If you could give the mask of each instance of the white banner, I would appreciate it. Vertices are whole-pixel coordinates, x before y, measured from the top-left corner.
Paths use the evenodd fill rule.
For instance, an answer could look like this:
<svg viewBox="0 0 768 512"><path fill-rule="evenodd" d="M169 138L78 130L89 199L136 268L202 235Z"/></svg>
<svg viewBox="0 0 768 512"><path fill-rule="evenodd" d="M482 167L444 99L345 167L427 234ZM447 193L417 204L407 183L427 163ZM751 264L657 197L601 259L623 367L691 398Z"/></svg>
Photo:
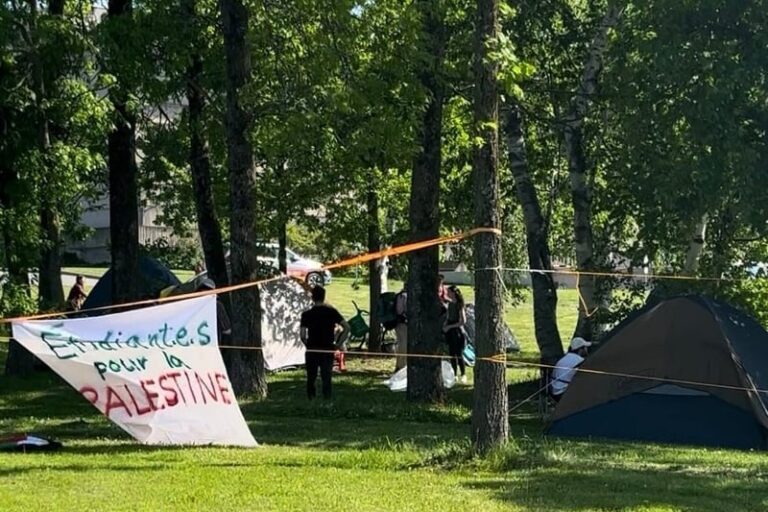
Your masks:
<svg viewBox="0 0 768 512"><path fill-rule="evenodd" d="M256 446L234 396L217 344L216 296L207 296L148 308L91 318L19 322L13 324L13 337L62 377L107 417L142 443L153 444Z"/></svg>

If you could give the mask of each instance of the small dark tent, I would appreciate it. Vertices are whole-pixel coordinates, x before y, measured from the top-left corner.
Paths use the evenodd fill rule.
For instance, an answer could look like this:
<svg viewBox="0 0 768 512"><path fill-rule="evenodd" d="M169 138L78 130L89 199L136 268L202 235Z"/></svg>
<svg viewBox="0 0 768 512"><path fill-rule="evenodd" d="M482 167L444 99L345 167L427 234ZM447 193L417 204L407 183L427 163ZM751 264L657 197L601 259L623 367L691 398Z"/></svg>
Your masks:
<svg viewBox="0 0 768 512"><path fill-rule="evenodd" d="M768 437L768 339L768 333L751 317L727 304L699 296L673 298L646 306L617 326L595 352L587 358L580 369L611 373L609 375L579 371L556 408L548 432L555 435L583 437L587 436L741 448L765 448Z"/></svg>
<svg viewBox="0 0 768 512"><path fill-rule="evenodd" d="M181 284L180 280L167 268L154 258L147 256L141 256L139 262L140 271L139 286L142 298L146 299L158 297L161 291L170 286L176 286ZM88 295L81 309L104 307L112 305L112 269L110 268L100 279Z"/></svg>

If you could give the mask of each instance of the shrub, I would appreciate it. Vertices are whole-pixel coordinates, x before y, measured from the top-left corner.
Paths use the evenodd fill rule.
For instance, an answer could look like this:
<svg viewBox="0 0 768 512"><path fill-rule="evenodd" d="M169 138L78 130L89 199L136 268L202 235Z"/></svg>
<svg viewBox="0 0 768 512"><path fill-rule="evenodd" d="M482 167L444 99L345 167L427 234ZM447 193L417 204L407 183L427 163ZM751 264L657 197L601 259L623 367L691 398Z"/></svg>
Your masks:
<svg viewBox="0 0 768 512"><path fill-rule="evenodd" d="M174 269L193 269L197 263L203 259L201 251L198 244L188 240L182 240L174 243L164 237L158 239L151 243L142 246L142 253L155 258L169 268Z"/></svg>

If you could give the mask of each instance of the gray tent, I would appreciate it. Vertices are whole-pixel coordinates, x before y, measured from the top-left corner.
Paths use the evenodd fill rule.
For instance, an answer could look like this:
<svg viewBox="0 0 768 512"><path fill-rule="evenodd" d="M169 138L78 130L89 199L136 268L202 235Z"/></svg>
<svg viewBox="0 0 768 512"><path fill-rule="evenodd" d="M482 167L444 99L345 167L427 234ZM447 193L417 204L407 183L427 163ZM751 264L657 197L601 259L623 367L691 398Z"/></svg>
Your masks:
<svg viewBox="0 0 768 512"><path fill-rule="evenodd" d="M467 335L467 341L473 345L475 345L475 310L473 304L466 304L466 318L465 331ZM510 328L505 324L503 324L504 345L507 352L520 350L519 344Z"/></svg>

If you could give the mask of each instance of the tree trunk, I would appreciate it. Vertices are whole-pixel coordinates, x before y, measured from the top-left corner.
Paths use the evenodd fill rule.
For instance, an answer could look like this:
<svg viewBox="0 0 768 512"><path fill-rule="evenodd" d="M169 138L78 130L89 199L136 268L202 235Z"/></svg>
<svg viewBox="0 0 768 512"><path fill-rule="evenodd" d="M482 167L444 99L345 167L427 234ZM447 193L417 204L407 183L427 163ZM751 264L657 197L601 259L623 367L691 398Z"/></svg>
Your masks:
<svg viewBox="0 0 768 512"><path fill-rule="evenodd" d="M378 352L381 347L381 324L377 304L382 291L382 282L379 267L382 263L381 259L369 261L369 293L370 329L368 344L369 351ZM368 237L368 252L375 252L379 251L381 247L380 238L381 238L379 218L378 194L376 190L376 186L372 176L368 188L367 197Z"/></svg>
<svg viewBox="0 0 768 512"><path fill-rule="evenodd" d="M694 276L697 272L700 258L705 246L706 231L709 219L708 214L704 213L696 224L686 253L685 266L683 270L684 275Z"/></svg>
<svg viewBox="0 0 768 512"><path fill-rule="evenodd" d="M564 131L565 150L568 160L572 200L574 211L574 240L578 271L594 271L594 257L593 232L591 218L591 194L586 176L587 172L583 136L583 124L590 102L596 91L598 78L603 68L603 59L608 43L607 38L609 30L617 24L624 9L615 3L610 3L589 48L578 90L571 101L570 112L566 119ZM580 296L579 307L579 316L574 335L589 339L593 337L593 324L591 316L597 308L595 293L595 277L588 275L580 276L578 291Z"/></svg>
<svg viewBox="0 0 768 512"><path fill-rule="evenodd" d="M228 153L227 162L229 171L231 216L230 228L231 238L231 268L233 285L257 279L258 264L255 205L256 183L256 167L248 132L250 121L240 102L241 91L251 79L251 64L246 38L248 30L248 13L241 0L219 0L223 26L226 72L226 137ZM261 346L261 311L258 287L251 287L234 293L232 297L233 345L253 348L253 350L228 350L225 360L230 379L237 394L252 393L258 397L265 397L267 393L266 371Z"/></svg>
<svg viewBox="0 0 768 512"><path fill-rule="evenodd" d="M113 303L127 302L141 298L141 279L136 278L141 275L139 268L138 215L138 171L136 162L135 113L127 106L128 94L123 84L120 84L109 93L114 107L114 127L108 137L109 200L110 212L110 249L112 265L112 297ZM117 21L121 18L132 16L132 0L108 0L108 18Z"/></svg>
<svg viewBox="0 0 768 512"><path fill-rule="evenodd" d="M64 294L61 276L61 227L58 213L45 196L41 200L43 204L40 211L41 229L45 241L41 249L41 259L39 271L39 296L41 309L45 309L59 307L64 304Z"/></svg>
<svg viewBox="0 0 768 512"><path fill-rule="evenodd" d="M440 223L439 210L439 198L442 140L442 122L445 93L442 75L445 55L446 33L442 15L437 4L421 0L416 3L421 15L422 31L421 47L425 59L419 69L419 79L428 96L423 118L419 142L420 148L416 156L412 175L409 214L411 240L416 241L438 237ZM409 319L408 334L408 354L439 355L442 340L441 311L437 293L438 260L439 254L437 246L410 253L409 261L407 314ZM407 396L409 400L421 402L442 402L445 396L441 373L441 363L439 359L408 356L408 383Z"/></svg>
<svg viewBox="0 0 768 512"><path fill-rule="evenodd" d="M203 62L200 53L194 52L191 56L191 61L187 69L187 84L186 91L188 103L190 142L189 160L195 201L198 229L202 245L208 275L219 288L229 284L220 225L216 214L211 175L209 146L203 116L205 105L205 96L201 82L203 70ZM197 25L196 0L184 0L182 6L188 25L190 41L197 41L199 37Z"/></svg>
<svg viewBox="0 0 768 512"><path fill-rule="evenodd" d="M482 359L505 354L503 335L503 287L501 271L502 260L500 235L495 233L481 233L475 237L474 253L475 265L476 348L477 360L474 372L474 396L472 412L472 438L475 449L484 452L507 441L509 427L506 376L506 365ZM499 92L497 82L498 64L488 56L489 46L497 39L499 27L499 0L478 0L475 33L474 63L475 69L474 126L475 139L482 142L474 146L473 167L475 226L501 229L499 208L498 152Z"/></svg>
<svg viewBox="0 0 768 512"><path fill-rule="evenodd" d="M40 154L42 167L41 171L42 177L40 194L39 217L41 232L39 271L39 300L42 310L59 306L65 301L61 279L61 267L60 248L61 244L60 225L53 200L55 193L50 185L51 175L56 172L50 157L51 140L50 133L50 123L46 109L47 91L45 81L45 72L42 56L39 52L38 16L38 4L36 0L29 1L31 16L29 30L25 38L30 47L32 67L32 85L35 97L35 107L37 119L37 148ZM52 16L60 13L51 11Z"/></svg>
<svg viewBox="0 0 768 512"><path fill-rule="evenodd" d="M507 139L508 158L515 184L516 197L521 206L525 223L529 266L533 270L552 270L550 251L548 244L548 236L546 224L529 169L525 145L522 114L519 105L513 102L505 113L505 131ZM535 333L537 343L543 364L553 364L563 356L563 347L557 323L557 292L553 274L533 271L531 275L533 298Z"/></svg>
<svg viewBox="0 0 768 512"><path fill-rule="evenodd" d="M8 274L8 285L22 286L27 294L29 293L28 270L23 264L13 225L16 224L4 214L0 219L3 241L4 264ZM5 375L26 376L32 373L34 364L34 356L12 339L9 346L5 367ZM13 190L18 177L14 171L6 167L7 163L0 156L0 207L3 211L14 214L14 197ZM0 137L7 136L8 123L6 122L4 110L0 104ZM7 285L3 285L2 294L8 293Z"/></svg>
<svg viewBox="0 0 768 512"><path fill-rule="evenodd" d="M29 294L29 283L28 268L24 265L21 253L22 249L18 243L14 220L5 215L0 217L2 221L3 251L5 259L4 264L8 274L8 284L26 287ZM6 168L4 163L0 157L0 207L4 210L15 215L14 195L13 190L18 179L16 173ZM0 126L2 123L2 109L0 109Z"/></svg>
<svg viewBox="0 0 768 512"><path fill-rule="evenodd" d="M6 376L25 377L30 375L34 372L35 356L15 340L11 338L9 345L4 371Z"/></svg>
<svg viewBox="0 0 768 512"><path fill-rule="evenodd" d="M67 0L49 0L49 13L53 15L59 15L59 16L64 14L65 5Z"/></svg>
<svg viewBox="0 0 768 512"><path fill-rule="evenodd" d="M18 190L19 177L16 169L12 168L10 159L0 152L0 211L7 213L0 216L0 229L2 230L4 263L8 276L8 282L14 285L23 286L29 289L28 269L23 257L19 242L22 238L16 234L20 224L13 218L17 213ZM0 101L0 140L10 140L12 121L10 112ZM0 64L0 81L5 80L9 68ZM4 146L0 145L0 150Z"/></svg>
<svg viewBox="0 0 768 512"><path fill-rule="evenodd" d="M278 225L278 263L280 272L287 274L288 272L287 249L287 221L284 214L279 214Z"/></svg>

